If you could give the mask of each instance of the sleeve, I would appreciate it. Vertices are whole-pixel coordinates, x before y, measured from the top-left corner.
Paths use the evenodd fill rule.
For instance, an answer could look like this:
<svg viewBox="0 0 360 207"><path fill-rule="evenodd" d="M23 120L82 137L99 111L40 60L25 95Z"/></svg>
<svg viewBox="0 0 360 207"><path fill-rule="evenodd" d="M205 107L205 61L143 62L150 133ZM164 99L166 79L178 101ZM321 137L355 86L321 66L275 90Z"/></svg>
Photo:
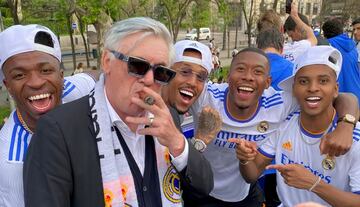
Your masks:
<svg viewBox="0 0 360 207"><path fill-rule="evenodd" d="M183 190L188 192L197 197L207 196L212 190L214 185L213 174L210 164L206 159L203 154L196 150L191 143L188 143L189 149L189 154L188 158L187 165L180 173L181 182Z"/></svg>
<svg viewBox="0 0 360 207"><path fill-rule="evenodd" d="M77 99L89 94L90 92L94 87L96 82L95 81L91 76L85 73L80 73L75 75L66 77L64 79L64 86L62 98L64 103L66 103Z"/></svg>
<svg viewBox="0 0 360 207"><path fill-rule="evenodd" d="M189 149L189 145L184 136L185 144L184 149L182 153L178 156L176 158L174 157L170 154L172 162L175 167L178 171L181 171L186 167L188 158Z"/></svg>
<svg viewBox="0 0 360 207"><path fill-rule="evenodd" d="M356 143L356 145L353 144L354 149L353 147L351 154L351 160L350 169L349 173L350 183L349 182L351 192L358 194L360 194L360 153L360 143Z"/></svg>
<svg viewBox="0 0 360 207"><path fill-rule="evenodd" d="M27 153L23 171L24 187L24 191L25 207L66 207L71 206L70 198L73 187L72 180L70 158L67 152L67 148L61 130L58 126L57 123L45 115L38 122L35 135L33 137Z"/></svg>
<svg viewBox="0 0 360 207"><path fill-rule="evenodd" d="M258 148L258 151L263 155L271 159L275 158L276 151L276 147L278 139L279 139L279 135L278 130L276 131L270 135L268 139Z"/></svg>
<svg viewBox="0 0 360 207"><path fill-rule="evenodd" d="M282 91L281 94L283 101L283 109L281 113L283 119L281 121L285 120L288 115L293 112L299 110L299 106L297 101L295 97L291 93L287 91Z"/></svg>
<svg viewBox="0 0 360 207"><path fill-rule="evenodd" d="M191 114L195 114L200 113L203 107L206 103L206 99L208 98L208 89L212 83L208 82L206 83L205 84L203 90L199 97L193 104L190 109L191 113Z"/></svg>

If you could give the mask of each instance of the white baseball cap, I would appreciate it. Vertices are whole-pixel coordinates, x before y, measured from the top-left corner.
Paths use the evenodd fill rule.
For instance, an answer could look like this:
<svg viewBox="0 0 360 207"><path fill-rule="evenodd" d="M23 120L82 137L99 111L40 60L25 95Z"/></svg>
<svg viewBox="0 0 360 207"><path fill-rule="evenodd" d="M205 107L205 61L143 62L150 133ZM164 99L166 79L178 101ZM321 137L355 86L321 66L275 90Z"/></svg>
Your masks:
<svg viewBox="0 0 360 207"><path fill-rule="evenodd" d="M2 69L3 64L11 57L18 54L27 52L36 51L40 51L51 55L58 59L61 63L61 51L59 42L57 37L51 30L46 27L40 25L34 24L29 25L15 25L8 28L0 33L0 70L0 80L3 80L4 77ZM49 39L49 46L44 44L35 42L35 37L42 34L46 38L48 35Z"/></svg>
<svg viewBox="0 0 360 207"><path fill-rule="evenodd" d="M320 45L322 46L315 46L311 47L297 58L294 63L293 71L291 76L279 83L279 87L285 91L292 91L292 87L294 82L294 78L297 72L302 68L306 66L318 64L326 65L335 71L337 77L338 77L341 70L342 62L342 56L340 52L336 49L334 47L330 46Z"/></svg>
<svg viewBox="0 0 360 207"><path fill-rule="evenodd" d="M209 47L204 44L197 41L187 40L182 40L177 42L174 46L175 50L175 59L174 63L181 62L188 62L200 65L201 66L207 70L209 74L213 68L212 59L212 54L209 48ZM186 49L193 49L200 52L202 57L202 59L200 59L183 55Z"/></svg>

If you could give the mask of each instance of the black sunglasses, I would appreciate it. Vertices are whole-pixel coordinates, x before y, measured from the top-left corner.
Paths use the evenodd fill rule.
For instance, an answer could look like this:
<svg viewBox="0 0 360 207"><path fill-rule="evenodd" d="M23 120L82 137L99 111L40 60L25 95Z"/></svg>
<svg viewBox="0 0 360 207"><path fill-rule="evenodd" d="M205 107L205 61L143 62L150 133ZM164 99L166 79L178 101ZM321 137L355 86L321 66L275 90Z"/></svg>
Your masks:
<svg viewBox="0 0 360 207"><path fill-rule="evenodd" d="M152 69L154 74L154 78L156 82L162 85L166 85L167 84L175 77L176 73L175 71L169 68L165 67L161 65L151 65L150 63L145 60L139 58L128 56L125 55L119 52L111 50L110 52L118 59L127 62L128 68L128 72L129 74L139 78L143 77L149 70L150 69Z"/></svg>

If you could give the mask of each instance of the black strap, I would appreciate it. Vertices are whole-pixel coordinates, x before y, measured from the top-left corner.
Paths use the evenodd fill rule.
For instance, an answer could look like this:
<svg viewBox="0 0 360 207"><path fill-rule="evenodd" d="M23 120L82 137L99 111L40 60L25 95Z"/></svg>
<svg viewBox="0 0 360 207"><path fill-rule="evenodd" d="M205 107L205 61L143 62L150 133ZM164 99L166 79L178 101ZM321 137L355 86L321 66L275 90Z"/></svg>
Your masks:
<svg viewBox="0 0 360 207"><path fill-rule="evenodd" d="M162 202L161 195L159 178L158 174L157 163L154 140L152 136L148 135L145 136L145 161L144 178L142 175L137 165L135 160L130 151L123 137L117 127L115 126L116 133L118 137L120 143L123 149L125 156L127 160L134 180L135 188L139 207L162 207Z"/></svg>

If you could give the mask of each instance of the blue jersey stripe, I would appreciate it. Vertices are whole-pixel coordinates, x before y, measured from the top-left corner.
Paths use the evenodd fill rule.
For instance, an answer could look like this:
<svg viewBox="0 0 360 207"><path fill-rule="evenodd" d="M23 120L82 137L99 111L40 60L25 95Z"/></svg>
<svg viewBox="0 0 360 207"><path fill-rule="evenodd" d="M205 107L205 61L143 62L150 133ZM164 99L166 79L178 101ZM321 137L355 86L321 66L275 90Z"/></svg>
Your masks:
<svg viewBox="0 0 360 207"><path fill-rule="evenodd" d="M269 105L262 105L262 107L267 108L269 108L283 103L283 101L279 101L281 102L277 102Z"/></svg>
<svg viewBox="0 0 360 207"><path fill-rule="evenodd" d="M225 95L223 94L219 94L221 95L213 95L213 97L217 99L220 98L224 98Z"/></svg>
<svg viewBox="0 0 360 207"><path fill-rule="evenodd" d="M24 149L22 161L24 161L24 160L26 156L28 145L28 138L30 134L30 133L26 131L24 139Z"/></svg>
<svg viewBox="0 0 360 207"><path fill-rule="evenodd" d="M270 101L277 98L281 98L281 97L280 93L277 93L269 97L262 96L261 99L266 102L269 101Z"/></svg>
<svg viewBox="0 0 360 207"><path fill-rule="evenodd" d="M13 160L13 154L15 141L16 137L16 133L18 126L19 125L15 125L13 129L12 134L10 146L9 155L8 160L11 160L9 161ZM15 117L15 114L14 115Z"/></svg>
<svg viewBox="0 0 360 207"><path fill-rule="evenodd" d="M271 100L266 100L264 101L263 99L263 103L268 104L281 100L279 101L282 101L282 98L281 97L277 97Z"/></svg>
<svg viewBox="0 0 360 207"><path fill-rule="evenodd" d="M72 83L66 80L64 82L63 90L66 90L71 84Z"/></svg>
<svg viewBox="0 0 360 207"><path fill-rule="evenodd" d="M355 131L353 131L353 135L355 135L360 136L360 133Z"/></svg>
<svg viewBox="0 0 360 207"><path fill-rule="evenodd" d="M352 193L356 194L359 194L360 196L360 191L357 191Z"/></svg>
<svg viewBox="0 0 360 207"><path fill-rule="evenodd" d="M21 141L23 140L21 140L24 130L21 126L18 136L18 141L16 155L16 161L19 161L20 159L21 143L22 145Z"/></svg>
<svg viewBox="0 0 360 207"><path fill-rule="evenodd" d="M66 91L63 92L62 98L66 97L71 91L75 89L75 85L72 85L72 87Z"/></svg>
<svg viewBox="0 0 360 207"><path fill-rule="evenodd" d="M220 95L226 93L223 91L216 92L208 89L209 92L214 95Z"/></svg>
<svg viewBox="0 0 360 207"><path fill-rule="evenodd" d="M360 136L353 136L353 140L358 141L360 140Z"/></svg>

